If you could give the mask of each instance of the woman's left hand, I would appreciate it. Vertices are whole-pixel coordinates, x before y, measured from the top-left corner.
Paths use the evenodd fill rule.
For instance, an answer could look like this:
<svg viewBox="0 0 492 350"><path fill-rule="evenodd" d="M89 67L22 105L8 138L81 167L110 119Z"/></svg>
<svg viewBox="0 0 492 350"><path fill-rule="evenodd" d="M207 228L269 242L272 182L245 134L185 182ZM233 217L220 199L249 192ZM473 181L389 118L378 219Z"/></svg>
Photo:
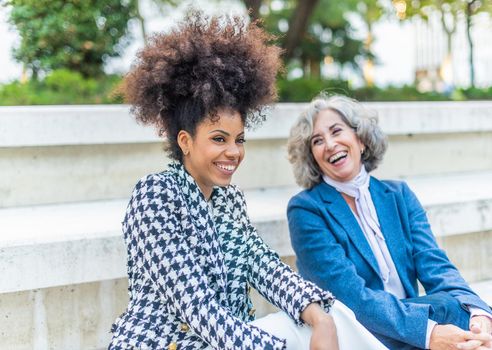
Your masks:
<svg viewBox="0 0 492 350"><path fill-rule="evenodd" d="M312 303L306 307L306 308L301 314L301 319L312 327L312 333L310 343L310 350L339 350L338 340L336 326L333 318L322 309L320 305L316 303Z"/></svg>
<svg viewBox="0 0 492 350"><path fill-rule="evenodd" d="M336 326L334 320L330 315L326 314L326 318L315 323L312 327L312 334L310 344L310 350L338 350L339 348Z"/></svg>

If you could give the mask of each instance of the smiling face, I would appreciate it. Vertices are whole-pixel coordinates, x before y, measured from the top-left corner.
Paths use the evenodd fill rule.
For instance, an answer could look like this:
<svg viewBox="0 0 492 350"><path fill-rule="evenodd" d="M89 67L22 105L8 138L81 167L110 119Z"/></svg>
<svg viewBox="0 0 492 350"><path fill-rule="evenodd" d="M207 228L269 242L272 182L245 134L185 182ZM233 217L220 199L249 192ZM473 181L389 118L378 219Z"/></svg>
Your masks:
<svg viewBox="0 0 492 350"><path fill-rule="evenodd" d="M197 126L194 137L182 129L178 134L178 143L184 153L183 160L184 165L189 174L194 178L206 199L210 197L214 186L226 186L230 184L232 175L236 170L244 157L244 126L240 114L236 111L226 109L218 110L218 120L212 122L208 117Z"/></svg>
<svg viewBox="0 0 492 350"><path fill-rule="evenodd" d="M360 172L361 166L361 152L364 148L363 144L356 135L354 130L346 124L338 113L330 109L319 111L314 122L311 140L311 151L315 160L323 174L337 181L342 182L350 181Z"/></svg>

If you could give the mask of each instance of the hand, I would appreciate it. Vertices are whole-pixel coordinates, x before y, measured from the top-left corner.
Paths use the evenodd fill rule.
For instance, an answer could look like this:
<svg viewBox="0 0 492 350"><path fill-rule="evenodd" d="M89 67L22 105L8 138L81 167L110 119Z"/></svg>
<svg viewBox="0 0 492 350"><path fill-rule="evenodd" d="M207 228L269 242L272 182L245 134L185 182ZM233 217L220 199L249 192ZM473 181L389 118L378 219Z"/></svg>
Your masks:
<svg viewBox="0 0 492 350"><path fill-rule="evenodd" d="M436 325L432 331L429 345L431 350L454 350L458 349L467 350L481 350L486 349L482 345L492 341L492 335L483 333L484 332L475 333L471 331L465 331L453 325L447 324L449 325Z"/></svg>
<svg viewBox="0 0 492 350"><path fill-rule="evenodd" d="M475 334L479 334L484 333L482 334L488 335L492 334L492 321L489 317L482 315L478 315L471 318L470 323L470 328L471 332ZM486 341L476 347L471 349L483 350L481 349L492 349L492 341ZM469 349L465 344L459 344L459 347L463 349ZM473 340L473 342L478 342L477 340ZM471 340L467 343L472 342Z"/></svg>
<svg viewBox="0 0 492 350"><path fill-rule="evenodd" d="M339 350L339 346L338 342L336 326L334 320L330 315L326 314L326 317L317 321L312 327L312 333L310 343L310 350Z"/></svg>
<svg viewBox="0 0 492 350"><path fill-rule="evenodd" d="M336 326L332 316L328 314L322 309L320 305L316 303L312 303L307 306L301 314L301 319L312 327L312 333L310 343L310 350L339 350Z"/></svg>

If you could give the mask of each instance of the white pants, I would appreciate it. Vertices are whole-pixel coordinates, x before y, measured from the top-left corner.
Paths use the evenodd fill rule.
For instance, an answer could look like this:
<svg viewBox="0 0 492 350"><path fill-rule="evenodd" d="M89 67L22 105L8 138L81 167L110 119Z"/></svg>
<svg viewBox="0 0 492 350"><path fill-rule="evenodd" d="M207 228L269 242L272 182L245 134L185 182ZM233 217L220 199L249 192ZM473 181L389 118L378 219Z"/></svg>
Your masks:
<svg viewBox="0 0 492 350"><path fill-rule="evenodd" d="M336 301L330 311L330 314L334 319L336 325L339 345L340 350L387 350L387 348L356 320L354 313L340 301ZM307 326L301 327L297 326L291 318L285 312L279 312L265 316L250 323L279 338L286 339L287 346L287 350L309 350L311 334L311 328Z"/></svg>

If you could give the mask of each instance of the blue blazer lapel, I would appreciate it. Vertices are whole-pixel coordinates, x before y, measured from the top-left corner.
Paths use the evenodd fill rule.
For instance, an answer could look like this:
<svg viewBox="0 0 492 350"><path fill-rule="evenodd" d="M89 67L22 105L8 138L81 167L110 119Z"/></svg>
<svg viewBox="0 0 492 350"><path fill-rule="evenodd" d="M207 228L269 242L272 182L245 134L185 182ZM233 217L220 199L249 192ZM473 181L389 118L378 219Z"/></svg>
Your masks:
<svg viewBox="0 0 492 350"><path fill-rule="evenodd" d="M408 276L406 266L407 261L406 244L403 231L400 222L399 214L394 192L392 191L379 181L371 177L369 190L377 213L382 233L385 238L387 246L407 295L413 295L410 291L414 290L412 283L408 280Z"/></svg>
<svg viewBox="0 0 492 350"><path fill-rule="evenodd" d="M335 188L325 183L321 183L318 187L321 199L326 203L327 210L336 222L340 225L361 255L362 255L368 264L374 270L375 274L379 276L379 268L376 259L362 230L350 208L341 195Z"/></svg>

